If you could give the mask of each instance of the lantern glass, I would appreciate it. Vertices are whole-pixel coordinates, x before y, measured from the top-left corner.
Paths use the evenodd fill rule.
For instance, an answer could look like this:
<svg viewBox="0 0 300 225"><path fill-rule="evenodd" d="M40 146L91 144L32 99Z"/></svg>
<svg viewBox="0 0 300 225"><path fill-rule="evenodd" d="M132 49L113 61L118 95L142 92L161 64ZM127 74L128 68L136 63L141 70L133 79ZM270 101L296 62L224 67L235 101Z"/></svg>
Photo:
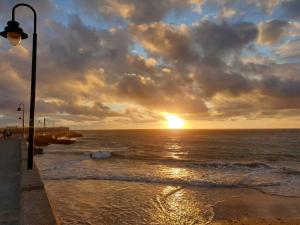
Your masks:
<svg viewBox="0 0 300 225"><path fill-rule="evenodd" d="M17 46L21 43L22 35L20 33L16 32L7 32L7 37L9 41L12 46Z"/></svg>

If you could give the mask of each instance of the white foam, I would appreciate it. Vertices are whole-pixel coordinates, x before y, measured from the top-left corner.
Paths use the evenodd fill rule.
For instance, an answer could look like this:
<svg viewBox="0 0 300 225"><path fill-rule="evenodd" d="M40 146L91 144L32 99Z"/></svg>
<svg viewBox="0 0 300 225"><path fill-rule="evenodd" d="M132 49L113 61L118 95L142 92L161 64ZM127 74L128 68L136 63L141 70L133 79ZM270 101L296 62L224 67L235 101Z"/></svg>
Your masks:
<svg viewBox="0 0 300 225"><path fill-rule="evenodd" d="M98 152L93 152L89 153L89 156L93 159L101 159L110 158L112 155L112 153L108 151L96 151Z"/></svg>

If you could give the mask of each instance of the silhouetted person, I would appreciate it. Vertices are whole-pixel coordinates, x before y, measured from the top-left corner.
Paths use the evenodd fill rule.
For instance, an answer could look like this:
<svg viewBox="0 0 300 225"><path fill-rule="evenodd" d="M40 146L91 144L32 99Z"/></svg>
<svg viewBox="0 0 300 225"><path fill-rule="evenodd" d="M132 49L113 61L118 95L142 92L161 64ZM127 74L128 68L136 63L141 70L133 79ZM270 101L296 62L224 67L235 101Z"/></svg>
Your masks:
<svg viewBox="0 0 300 225"><path fill-rule="evenodd" d="M12 136L12 131L8 130L7 131L7 138L13 137Z"/></svg>
<svg viewBox="0 0 300 225"><path fill-rule="evenodd" d="M3 131L3 138L4 140L7 139L7 130L5 128Z"/></svg>

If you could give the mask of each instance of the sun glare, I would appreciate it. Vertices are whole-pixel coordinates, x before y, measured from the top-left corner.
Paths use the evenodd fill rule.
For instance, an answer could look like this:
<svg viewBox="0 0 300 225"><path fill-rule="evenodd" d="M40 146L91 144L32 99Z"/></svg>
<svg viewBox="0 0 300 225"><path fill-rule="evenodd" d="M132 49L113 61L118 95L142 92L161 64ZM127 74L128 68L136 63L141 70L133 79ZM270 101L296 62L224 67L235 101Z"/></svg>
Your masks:
<svg viewBox="0 0 300 225"><path fill-rule="evenodd" d="M166 116L165 114L165 118L167 123L168 128L173 129L179 129L183 128L183 127L185 123L185 121L181 118L175 115L171 114L167 114Z"/></svg>

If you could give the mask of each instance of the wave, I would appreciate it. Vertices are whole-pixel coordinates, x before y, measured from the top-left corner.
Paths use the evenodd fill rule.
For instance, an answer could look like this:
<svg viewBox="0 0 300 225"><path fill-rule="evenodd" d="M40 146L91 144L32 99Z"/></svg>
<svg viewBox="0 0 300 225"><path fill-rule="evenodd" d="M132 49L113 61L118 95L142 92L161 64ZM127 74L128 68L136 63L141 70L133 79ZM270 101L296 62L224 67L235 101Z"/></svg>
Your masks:
<svg viewBox="0 0 300 225"><path fill-rule="evenodd" d="M247 170L247 171L251 170L253 171L258 170L262 170L276 172L285 174L300 175L300 171L295 169L290 168L285 166L280 167L272 165L270 165L265 162L258 161L246 162L239 162L221 161L217 161L205 162L203 161L197 162L189 160L165 159L157 159L142 157L127 157L117 154L120 152L112 152L112 157L120 159L134 160L150 162L152 164L173 165L173 166L186 168L195 169L201 168L206 169L213 169L222 170L226 169L235 170Z"/></svg>
<svg viewBox="0 0 300 225"><path fill-rule="evenodd" d="M263 192L269 194L287 197L300 197L300 191L298 190L299 184L296 179L294 180L290 179L290 175L277 179L269 178L267 174L266 177L260 177L266 175L262 173L256 174L250 173L244 177L237 177L234 175L228 177L212 176L208 176L193 178L178 177L178 178L156 176L154 175L147 176L135 174L119 174L116 172L108 172L100 173L96 171L86 171L83 167L81 171L77 170L70 170L66 173L60 174L54 171L45 175L44 172L50 172L48 171L42 171L43 176L43 180L59 181L70 180L82 181L85 180L104 181L121 182L128 182L147 183L153 185L167 185L185 187L212 188L248 188L258 190ZM81 169L81 164L77 166Z"/></svg>
<svg viewBox="0 0 300 225"><path fill-rule="evenodd" d="M261 171L278 173L290 175L300 175L300 171L286 166L282 166L282 167L270 165L265 162L258 161L246 162L217 161L207 162L202 161L198 162L188 160L166 159L159 159L139 157L124 157L124 155L120 154L125 149L121 148L114 148L107 150L105 149L101 150L95 149L79 150L64 152L57 152L55 151L47 152L47 154L62 154L83 155L82 160L86 160L90 159L92 160L99 159L103 159L114 158L118 160L134 160L141 161L153 164L158 164L165 165L174 166L182 168L195 169L205 169L220 170L224 171L229 170L238 170L254 171Z"/></svg>
<svg viewBox="0 0 300 225"><path fill-rule="evenodd" d="M253 188L264 187L277 186L281 184L280 182L262 182L260 183L256 182L252 183L250 182L248 183L244 181L238 182L226 182L203 180L191 180L175 179L156 177L133 176L99 175L86 175L82 176L74 175L59 177L54 177L48 176L43 179L46 180L102 180L117 181L136 182L156 184L172 185L181 186L191 186L204 187L208 187L239 188Z"/></svg>
<svg viewBox="0 0 300 225"><path fill-rule="evenodd" d="M300 171L286 166L272 165L265 162L258 161L246 162L227 162L221 161L207 162L203 162L171 160L155 160L151 159L141 160L135 160L119 157L114 152L94 150L92 151L85 151L67 156L60 156L59 161L55 155L48 155L48 159L44 160L46 164L39 167L42 176L44 180L102 180L115 181L138 182L153 184L158 184L180 186L193 186L207 188L249 188L262 190L268 193L277 194L283 196L300 196L300 191L297 190L300 184L299 179ZM99 162L94 159L102 159Z"/></svg>
<svg viewBox="0 0 300 225"><path fill-rule="evenodd" d="M110 158L112 156L112 152L108 151L97 151L93 152L85 152L84 155L88 155L91 159L103 159Z"/></svg>
<svg viewBox="0 0 300 225"><path fill-rule="evenodd" d="M191 163L186 165L187 167L194 168L222 168L220 169L227 168L233 168L231 169L238 168L246 168L253 169L257 168L262 169L273 169L273 167L265 163L259 162L198 162L194 163Z"/></svg>
<svg viewBox="0 0 300 225"><path fill-rule="evenodd" d="M300 171L287 167L282 167L280 172L284 174L291 175L300 175Z"/></svg>
<svg viewBox="0 0 300 225"><path fill-rule="evenodd" d="M229 170L240 170L242 171L255 173L256 172L268 174L276 173L278 174L287 175L300 176L300 172L299 170L284 166L281 167L277 166L272 166L265 163L259 162L204 162L200 163L190 163L185 165L185 167L190 168L198 168L213 169L225 172Z"/></svg>

